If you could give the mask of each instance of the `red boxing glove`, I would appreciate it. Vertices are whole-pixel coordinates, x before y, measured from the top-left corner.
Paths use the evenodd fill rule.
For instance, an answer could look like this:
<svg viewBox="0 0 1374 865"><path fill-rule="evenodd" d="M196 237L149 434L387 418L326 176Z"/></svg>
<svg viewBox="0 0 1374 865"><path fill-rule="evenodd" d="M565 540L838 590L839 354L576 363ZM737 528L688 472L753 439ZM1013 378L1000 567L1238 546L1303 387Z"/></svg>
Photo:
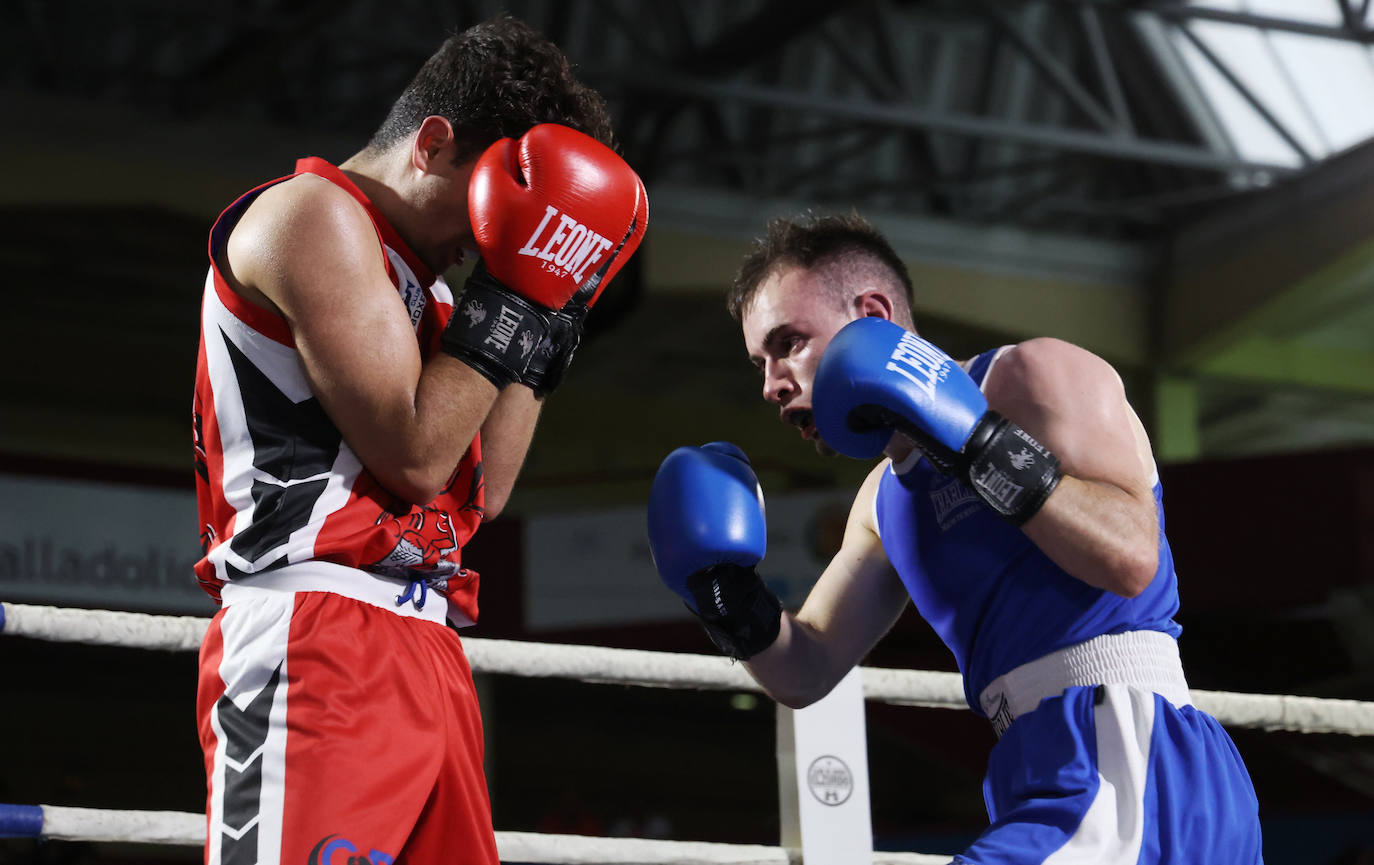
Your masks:
<svg viewBox="0 0 1374 865"><path fill-rule="evenodd" d="M636 249L647 224L647 204L641 179L616 153L585 134L557 124L538 124L518 140L502 139L491 146L478 161L469 184L469 212L478 248L490 274L517 293L550 309L560 309L579 289L590 288L588 307Z"/></svg>
<svg viewBox="0 0 1374 865"><path fill-rule="evenodd" d="M642 181L616 153L588 136L557 124L540 124L517 140L500 139L479 158L469 185L469 213L483 265L473 274L444 335L444 349L468 363L500 387L519 379L545 393L551 369L560 375L580 335L582 316L637 247L647 225L647 202Z"/></svg>
<svg viewBox="0 0 1374 865"><path fill-rule="evenodd" d="M638 246L647 227L648 204L642 181L639 185L640 196L636 208L635 223L604 278L588 279L562 308L550 317L548 329L521 379L523 383L532 388L537 396L542 397L553 391L561 381L582 338L584 323L591 306L596 300L612 274L619 270Z"/></svg>

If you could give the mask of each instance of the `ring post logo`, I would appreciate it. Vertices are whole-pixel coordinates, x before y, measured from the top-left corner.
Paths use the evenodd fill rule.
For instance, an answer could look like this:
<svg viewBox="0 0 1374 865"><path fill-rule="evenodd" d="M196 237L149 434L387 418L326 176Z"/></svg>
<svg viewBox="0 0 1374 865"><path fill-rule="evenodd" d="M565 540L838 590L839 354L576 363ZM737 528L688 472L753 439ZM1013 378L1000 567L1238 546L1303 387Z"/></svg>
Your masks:
<svg viewBox="0 0 1374 865"><path fill-rule="evenodd" d="M849 768L840 758L830 755L823 755L812 762L806 773L807 786L818 801L827 806L839 806L850 798L854 787L854 778Z"/></svg>
<svg viewBox="0 0 1374 865"><path fill-rule="evenodd" d="M373 849L365 856L358 854L358 847L347 839L335 834L331 834L320 840L311 851L308 860L308 865L393 865L394 856Z"/></svg>

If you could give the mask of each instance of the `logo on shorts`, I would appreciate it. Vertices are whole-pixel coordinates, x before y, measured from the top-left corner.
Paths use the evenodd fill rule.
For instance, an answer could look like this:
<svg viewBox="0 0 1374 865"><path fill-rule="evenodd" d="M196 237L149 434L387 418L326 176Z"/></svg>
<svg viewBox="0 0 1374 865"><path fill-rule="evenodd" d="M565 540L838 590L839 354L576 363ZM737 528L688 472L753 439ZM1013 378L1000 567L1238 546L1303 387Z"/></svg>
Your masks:
<svg viewBox="0 0 1374 865"><path fill-rule="evenodd" d="M347 839L335 834L331 834L320 840L311 851L308 858L308 865L392 865L395 856L373 849L366 856L358 854L358 847Z"/></svg>
<svg viewBox="0 0 1374 865"><path fill-rule="evenodd" d="M818 801L827 806L839 806L849 799L852 794L854 786L853 776L849 768L840 758L830 755L823 755L812 762L806 773L807 786Z"/></svg>
<svg viewBox="0 0 1374 865"><path fill-rule="evenodd" d="M989 714L989 719L996 735L999 739L1009 727L1014 719L1011 713L1009 705L1005 695L999 693L996 697L997 702L996 709Z"/></svg>

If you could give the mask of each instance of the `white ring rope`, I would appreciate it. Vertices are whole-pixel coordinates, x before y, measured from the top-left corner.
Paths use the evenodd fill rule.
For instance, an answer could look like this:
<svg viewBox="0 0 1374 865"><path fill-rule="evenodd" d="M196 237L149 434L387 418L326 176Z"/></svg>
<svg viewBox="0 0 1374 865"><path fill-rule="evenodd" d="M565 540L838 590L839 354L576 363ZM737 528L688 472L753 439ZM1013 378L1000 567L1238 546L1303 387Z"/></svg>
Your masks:
<svg viewBox="0 0 1374 865"><path fill-rule="evenodd" d="M492 639L463 638L463 647L475 672L505 674L529 677L559 677L598 683L659 687L763 692L761 688L742 666L720 656Z"/></svg>
<svg viewBox="0 0 1374 865"><path fill-rule="evenodd" d="M204 617L182 616L164 616L135 613L77 609L4 603L0 607L0 633L59 642L75 642L91 644L174 651L197 651L210 620Z"/></svg>
<svg viewBox="0 0 1374 865"><path fill-rule="evenodd" d="M743 666L718 656L490 639L464 638L464 646L475 672L537 677L562 677L591 682L660 687L761 692ZM205 618L72 609L0 603L0 632L39 639L178 651L196 651L209 622ZM1192 690L1193 702L1225 725L1275 731L1374 736L1374 702L1295 696ZM867 667L861 669L865 698L886 703L941 708L966 709L960 676L954 673Z"/></svg>
<svg viewBox="0 0 1374 865"><path fill-rule="evenodd" d="M503 861L544 863L548 865L756 865L795 865L801 861L799 852L788 848L753 845L496 831L499 858ZM184 846L204 846L207 820L203 814L163 811L125 811L49 806L38 806L42 813L41 837L51 840L150 843ZM951 857L925 854L874 851L873 865L946 865Z"/></svg>
<svg viewBox="0 0 1374 865"><path fill-rule="evenodd" d="M204 846L206 834L206 819L204 814L165 811L111 810L43 805L42 837L51 840L151 843L184 846Z"/></svg>

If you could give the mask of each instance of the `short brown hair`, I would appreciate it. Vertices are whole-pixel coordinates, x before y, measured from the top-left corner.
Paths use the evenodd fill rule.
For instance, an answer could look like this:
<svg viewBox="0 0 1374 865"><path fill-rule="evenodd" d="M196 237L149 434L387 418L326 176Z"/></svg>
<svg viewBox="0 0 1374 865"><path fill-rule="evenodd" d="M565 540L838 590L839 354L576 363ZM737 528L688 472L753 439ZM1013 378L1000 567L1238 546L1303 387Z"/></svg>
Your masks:
<svg viewBox="0 0 1374 865"><path fill-rule="evenodd" d="M905 265L879 230L854 211L845 214L818 215L808 212L791 218L776 218L768 222L764 235L756 239L740 267L727 296L727 308L736 321L740 321L763 281L788 265L810 270L840 264L847 267L875 265L882 269L881 276L900 288L909 315L914 293L910 277ZM836 291L843 291L845 287L837 282Z"/></svg>
<svg viewBox="0 0 1374 865"><path fill-rule="evenodd" d="M560 49L524 22L502 15L450 36L426 62L393 105L387 117L368 143L369 149L386 149L415 131L428 115L444 116L452 125L459 143L459 162L476 155L497 139L520 136L539 123L552 122L572 127L613 148L614 143L608 109L601 95L578 80Z"/></svg>

